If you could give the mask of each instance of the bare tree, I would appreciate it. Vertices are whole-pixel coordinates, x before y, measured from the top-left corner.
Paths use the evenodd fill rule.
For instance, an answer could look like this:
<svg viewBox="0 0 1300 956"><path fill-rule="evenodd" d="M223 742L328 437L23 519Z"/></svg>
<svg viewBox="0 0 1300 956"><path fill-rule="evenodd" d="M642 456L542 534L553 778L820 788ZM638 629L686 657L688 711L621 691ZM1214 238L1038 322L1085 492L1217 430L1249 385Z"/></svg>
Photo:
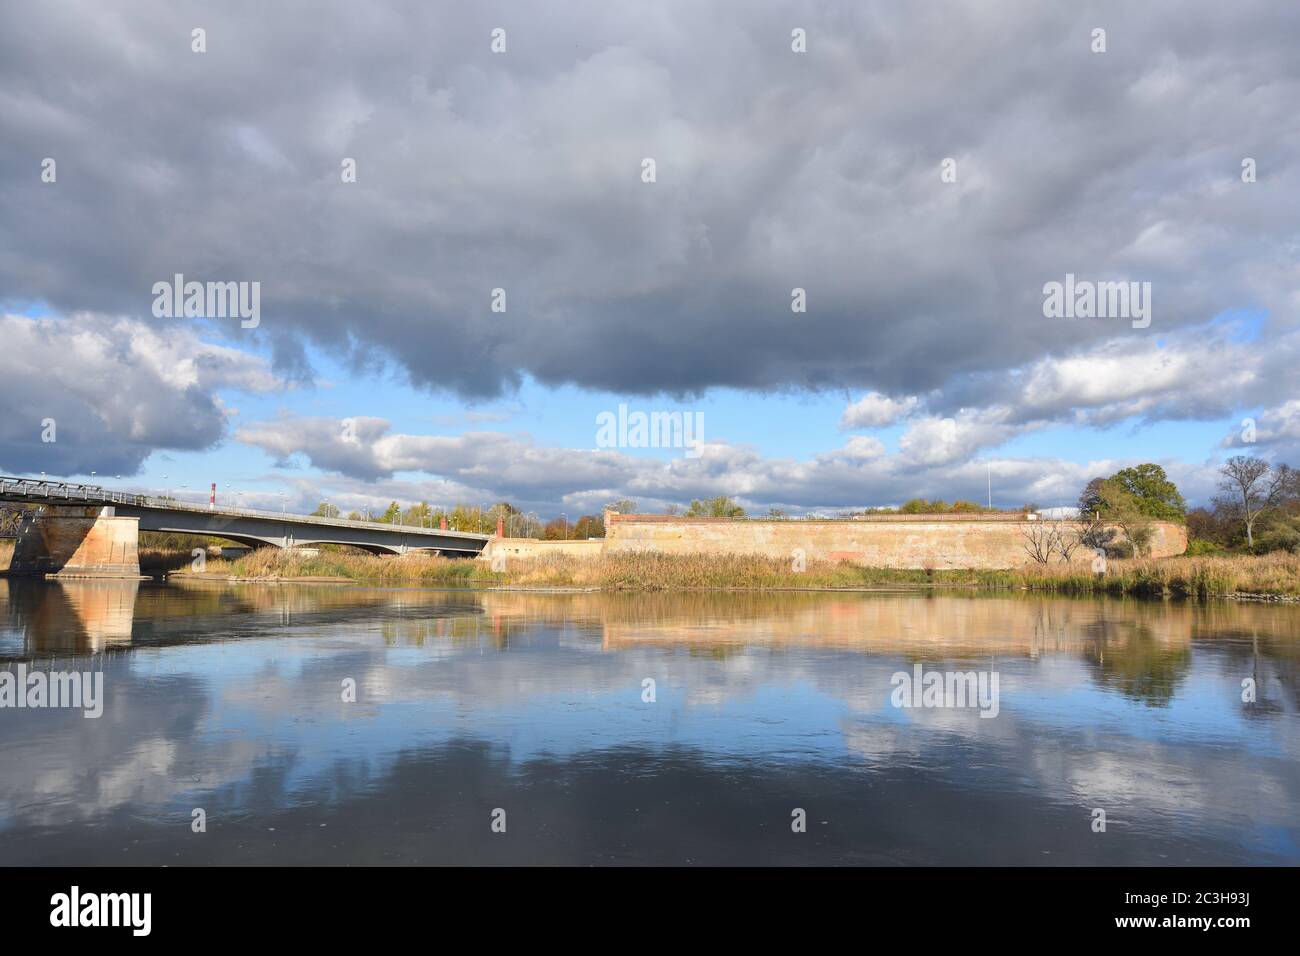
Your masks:
<svg viewBox="0 0 1300 956"><path fill-rule="evenodd" d="M1259 518L1282 503L1285 498L1296 493L1298 475L1286 464L1273 468L1263 459L1247 456L1233 456L1219 469L1222 476L1219 487L1225 496L1215 499L1215 504L1226 512L1244 523L1248 546L1254 548L1253 529Z"/></svg>
<svg viewBox="0 0 1300 956"><path fill-rule="evenodd" d="M1020 533L1024 541L1023 545L1026 552L1037 563L1048 564L1053 554L1057 553L1059 545L1059 530L1056 526L1057 523L1039 520L1030 520L1023 523L1020 528Z"/></svg>
<svg viewBox="0 0 1300 956"><path fill-rule="evenodd" d="M1106 522L1102 520L1099 510L1095 509L1085 513L1081 511L1079 534L1080 544L1092 551L1106 550L1112 547L1116 532L1114 528L1108 527Z"/></svg>
<svg viewBox="0 0 1300 956"><path fill-rule="evenodd" d="M1065 523L1061 522L1057 528L1055 546L1063 561L1067 563L1071 561L1073 553L1085 544L1085 540L1089 533L1089 526L1084 523L1075 522Z"/></svg>

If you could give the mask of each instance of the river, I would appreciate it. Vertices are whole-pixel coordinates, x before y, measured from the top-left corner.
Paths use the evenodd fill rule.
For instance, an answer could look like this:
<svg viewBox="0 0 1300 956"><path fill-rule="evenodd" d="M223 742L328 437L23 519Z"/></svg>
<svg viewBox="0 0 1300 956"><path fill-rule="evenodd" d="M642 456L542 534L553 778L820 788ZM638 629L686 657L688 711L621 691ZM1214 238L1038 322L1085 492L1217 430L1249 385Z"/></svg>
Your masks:
<svg viewBox="0 0 1300 956"><path fill-rule="evenodd" d="M1204 604L974 592L594 594L435 590L304 584L41 582L0 580L0 674L80 674L103 685L98 707L0 707L0 864L1032 864L1300 864L1300 606Z"/></svg>

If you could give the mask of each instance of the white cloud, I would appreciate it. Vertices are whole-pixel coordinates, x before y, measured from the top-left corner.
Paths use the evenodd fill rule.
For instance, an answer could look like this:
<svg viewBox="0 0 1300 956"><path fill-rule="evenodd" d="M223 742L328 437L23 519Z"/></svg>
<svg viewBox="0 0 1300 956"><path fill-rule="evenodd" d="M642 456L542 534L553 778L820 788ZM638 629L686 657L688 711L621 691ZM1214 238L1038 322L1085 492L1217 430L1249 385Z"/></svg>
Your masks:
<svg viewBox="0 0 1300 956"><path fill-rule="evenodd" d="M282 386L263 359L239 350L203 341L193 331L115 316L80 312L66 319L37 319L7 313L0 318L0 407L0 466L12 473L44 471L53 474L132 472L156 449L194 450L212 447L224 437L227 412L216 393L219 388L268 393ZM46 420L53 420L53 441L42 441Z"/></svg>
<svg viewBox="0 0 1300 956"><path fill-rule="evenodd" d="M844 409L840 424L841 430L888 427L900 419L908 416L916 409L920 401L916 396L908 396L900 400L896 400L877 392L870 392Z"/></svg>

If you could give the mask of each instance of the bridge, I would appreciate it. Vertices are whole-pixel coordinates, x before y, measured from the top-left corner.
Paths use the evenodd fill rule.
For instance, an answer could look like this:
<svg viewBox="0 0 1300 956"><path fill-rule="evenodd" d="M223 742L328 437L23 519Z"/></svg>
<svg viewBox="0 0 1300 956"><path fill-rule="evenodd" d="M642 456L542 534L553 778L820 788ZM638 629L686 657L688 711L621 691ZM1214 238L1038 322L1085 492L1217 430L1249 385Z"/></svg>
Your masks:
<svg viewBox="0 0 1300 956"><path fill-rule="evenodd" d="M416 552L477 556L491 539L491 535L436 528L425 528L239 508L193 505L170 499L116 491L93 485L0 476L0 502L40 506L21 516L10 574L139 575L138 536L139 530L215 536L251 546L308 547L323 544L349 545L377 554L401 555Z"/></svg>

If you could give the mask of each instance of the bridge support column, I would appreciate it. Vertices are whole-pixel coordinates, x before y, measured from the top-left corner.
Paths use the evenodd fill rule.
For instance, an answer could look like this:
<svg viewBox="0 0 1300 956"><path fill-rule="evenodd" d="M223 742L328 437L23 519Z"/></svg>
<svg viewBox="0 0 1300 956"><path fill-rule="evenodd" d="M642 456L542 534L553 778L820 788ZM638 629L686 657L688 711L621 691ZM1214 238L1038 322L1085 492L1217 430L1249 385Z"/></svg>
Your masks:
<svg viewBox="0 0 1300 956"><path fill-rule="evenodd" d="M73 577L140 577L138 550L138 518L116 516L112 507L75 507L46 505L39 511L27 513L20 525L9 570L10 574L53 575Z"/></svg>

